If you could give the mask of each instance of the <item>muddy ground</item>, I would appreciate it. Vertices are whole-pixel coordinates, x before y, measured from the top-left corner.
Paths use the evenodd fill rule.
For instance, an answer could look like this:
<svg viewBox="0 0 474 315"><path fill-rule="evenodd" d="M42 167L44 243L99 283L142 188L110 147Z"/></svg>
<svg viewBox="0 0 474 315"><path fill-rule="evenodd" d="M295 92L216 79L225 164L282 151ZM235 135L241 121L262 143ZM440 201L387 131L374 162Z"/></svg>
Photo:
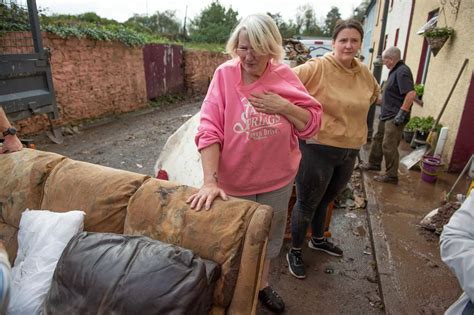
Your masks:
<svg viewBox="0 0 474 315"><path fill-rule="evenodd" d="M159 107L146 109L84 123L74 127L70 126L64 128L64 142L60 144L53 144L44 134L33 138L38 149L55 152L69 157L78 160L149 175L154 176L153 167L168 137L182 124L199 110L201 103L201 98L195 98L182 103L174 104L164 104Z"/></svg>
<svg viewBox="0 0 474 315"><path fill-rule="evenodd" d="M334 210L332 232L335 243L341 246L344 251L344 256L339 258L332 257L305 247L303 251L308 277L304 280L296 279L289 274L285 255L290 245L287 239L281 253L272 266L271 283L284 299L287 305L287 314L379 314L383 313L378 286L372 247L371 243L366 210L362 208L352 209L339 208ZM63 144L54 144L42 134L34 138L38 149L55 152L74 159L154 176L153 167L167 138L184 122L199 110L201 99L193 99L181 104L168 105L121 115L66 129L71 135L66 135ZM266 310L260 307L257 314L268 314Z"/></svg>

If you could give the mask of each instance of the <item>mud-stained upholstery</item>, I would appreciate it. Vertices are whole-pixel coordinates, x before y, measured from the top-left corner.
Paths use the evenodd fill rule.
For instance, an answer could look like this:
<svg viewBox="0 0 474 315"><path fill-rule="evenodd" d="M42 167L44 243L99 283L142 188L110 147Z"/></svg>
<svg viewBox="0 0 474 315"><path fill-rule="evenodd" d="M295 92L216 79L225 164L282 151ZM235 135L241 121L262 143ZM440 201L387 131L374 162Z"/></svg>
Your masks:
<svg viewBox="0 0 474 315"><path fill-rule="evenodd" d="M5 244L6 249L8 253L10 262L13 263L18 249L17 235L21 214L26 208L39 209L43 193L44 183L54 167L66 158L65 157L54 153L28 149L18 152L0 155L0 238Z"/></svg>
<svg viewBox="0 0 474 315"><path fill-rule="evenodd" d="M186 186L181 186L171 182L149 179L136 193L130 200L125 224L124 233L134 235L144 235L154 239L191 249L202 258L209 259L220 264L222 269L221 276L216 285L214 297L214 305L226 308L230 305L246 314L251 313L257 282L263 249L265 245L271 218L271 208L254 202L231 198L227 201L216 200L210 211L202 211L198 212L191 210L186 200L197 189ZM232 300L238 296L237 301Z"/></svg>
<svg viewBox="0 0 474 315"><path fill-rule="evenodd" d="M40 151L38 150L25 149L19 152L0 155L0 206L2 221L18 228L21 217L21 213L27 208L36 209L40 207L44 184L52 169L66 157L53 153Z"/></svg>
<svg viewBox="0 0 474 315"><path fill-rule="evenodd" d="M84 225L86 231L121 233L146 236L183 247L191 250L203 258L219 263L223 271L214 291L212 314L255 314L259 285L272 213L271 207L248 201L232 198L228 201L215 200L211 211L193 212L185 201L196 189L174 183L152 179L147 176L69 159L57 154L26 149L19 152L0 155L0 207L2 211L0 218L0 239L4 241L11 263L15 259L18 246L17 239L18 227L22 212L27 208L34 209L43 209L61 212L72 210L83 210L86 214Z"/></svg>
<svg viewBox="0 0 474 315"><path fill-rule="evenodd" d="M123 229L127 205L130 198L148 177L144 175L69 159L65 159L52 171L45 184L41 209L45 209L58 212L63 212L73 210L83 210L86 214L84 221L84 231L97 232L123 233Z"/></svg>

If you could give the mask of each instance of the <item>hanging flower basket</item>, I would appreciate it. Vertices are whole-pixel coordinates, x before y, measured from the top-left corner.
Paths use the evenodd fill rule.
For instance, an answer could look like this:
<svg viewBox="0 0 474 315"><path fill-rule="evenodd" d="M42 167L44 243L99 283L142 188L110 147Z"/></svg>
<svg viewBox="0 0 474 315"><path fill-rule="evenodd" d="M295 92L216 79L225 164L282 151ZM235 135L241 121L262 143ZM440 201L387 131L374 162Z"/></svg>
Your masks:
<svg viewBox="0 0 474 315"><path fill-rule="evenodd" d="M423 34L427 41L429 45L434 56L436 56L439 51L444 45L447 40L454 34L454 30L452 28L446 27L436 27L425 31Z"/></svg>

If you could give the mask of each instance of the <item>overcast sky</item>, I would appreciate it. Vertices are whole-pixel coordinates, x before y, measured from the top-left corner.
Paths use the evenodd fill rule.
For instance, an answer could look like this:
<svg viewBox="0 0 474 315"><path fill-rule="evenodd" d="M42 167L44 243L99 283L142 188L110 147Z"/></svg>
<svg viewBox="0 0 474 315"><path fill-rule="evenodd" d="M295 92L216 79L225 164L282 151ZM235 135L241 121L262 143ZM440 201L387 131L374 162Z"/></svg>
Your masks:
<svg viewBox="0 0 474 315"><path fill-rule="evenodd" d="M152 15L155 11L175 10L178 18L183 21L187 6L187 15L189 20L197 15L213 1L211 0L98 0L36 0L38 8L45 9L48 15L53 13L70 14L78 14L86 12L94 12L103 17L114 19L120 22L124 22L135 13ZM294 22L297 7L307 4L311 4L315 10L318 20L325 17L328 11L334 6L338 7L343 19L347 18L351 15L354 8L361 3L361 0L316 0L312 1L302 0L219 0L220 3L227 8L232 7L232 9L239 12L239 18L254 13L280 13L287 22L291 18Z"/></svg>

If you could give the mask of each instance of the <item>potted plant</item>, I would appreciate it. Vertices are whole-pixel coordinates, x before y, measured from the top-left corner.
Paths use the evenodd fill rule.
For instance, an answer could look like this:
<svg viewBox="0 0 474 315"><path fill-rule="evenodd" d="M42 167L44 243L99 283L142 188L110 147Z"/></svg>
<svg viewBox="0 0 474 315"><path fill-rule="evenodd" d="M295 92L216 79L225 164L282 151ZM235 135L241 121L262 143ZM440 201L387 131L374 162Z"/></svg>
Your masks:
<svg viewBox="0 0 474 315"><path fill-rule="evenodd" d="M421 118L417 116L413 116L405 126L403 132L403 136L404 140L408 143L412 143L411 142L416 131L420 123Z"/></svg>
<svg viewBox="0 0 474 315"><path fill-rule="evenodd" d="M433 127L434 122L435 122L433 117L431 116L427 116L429 117L424 117L420 118L420 120L416 129L414 137L415 137L415 141L419 144L424 144L427 138L430 131Z"/></svg>
<svg viewBox="0 0 474 315"><path fill-rule="evenodd" d="M448 38L454 34L454 30L450 27L433 27L433 28L426 30L423 34L427 41L430 46L432 52L435 57L439 51L443 46L448 39Z"/></svg>

